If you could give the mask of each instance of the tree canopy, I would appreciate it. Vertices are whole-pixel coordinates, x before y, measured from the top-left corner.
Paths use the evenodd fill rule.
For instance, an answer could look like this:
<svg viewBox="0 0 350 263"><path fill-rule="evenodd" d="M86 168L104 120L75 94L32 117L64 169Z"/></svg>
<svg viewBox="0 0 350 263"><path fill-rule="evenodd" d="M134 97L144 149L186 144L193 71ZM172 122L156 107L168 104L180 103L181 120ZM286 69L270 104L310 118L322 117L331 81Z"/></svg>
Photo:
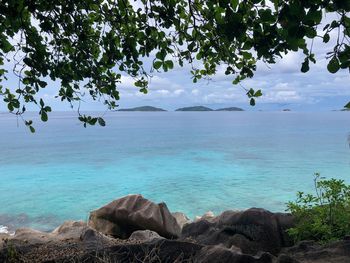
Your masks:
<svg viewBox="0 0 350 263"><path fill-rule="evenodd" d="M48 80L59 81L61 86L56 97L71 104L78 103L84 96L88 96L105 104L108 109L114 109L119 98L118 86L124 74L131 76L142 93L147 93L149 79L153 71L169 71L176 65L192 64L193 81L215 74L219 65L224 65L226 69L225 74L232 75L233 85L245 79L253 77L258 60L271 64L288 52L302 50L305 59L301 66L301 72L308 72L311 63L317 62L313 50L313 40L320 37L325 44L330 41L334 44L327 54L329 72L335 73L341 70L350 70L350 0L344 0L243 0L139 0L135 1L121 0L5 0L0 2L0 82L4 83L9 73L14 74L18 77L18 85L14 87L2 84L0 88L0 94L9 111L20 116L25 112L28 104L36 104L42 121L47 121L51 109L40 96L40 90L48 87ZM106 124L102 118L89 116L80 113L78 106L79 119L85 124ZM247 92L251 105L255 105L255 98L262 95L261 90L248 89ZM151 71L145 69L144 64L146 57L153 59L153 66ZM327 23L324 16L329 13L333 13L335 19ZM31 120L24 120L26 125L34 132ZM13 72L8 72L10 64ZM350 108L350 102L345 107Z"/></svg>

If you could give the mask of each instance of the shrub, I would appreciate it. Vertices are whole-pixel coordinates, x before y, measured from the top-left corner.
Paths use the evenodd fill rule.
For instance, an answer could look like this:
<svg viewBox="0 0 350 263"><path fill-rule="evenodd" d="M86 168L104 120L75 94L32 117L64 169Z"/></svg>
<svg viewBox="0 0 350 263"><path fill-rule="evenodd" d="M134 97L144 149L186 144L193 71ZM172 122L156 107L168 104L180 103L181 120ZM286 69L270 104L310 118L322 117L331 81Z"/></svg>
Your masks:
<svg viewBox="0 0 350 263"><path fill-rule="evenodd" d="M350 234L350 186L345 184L344 180L332 179L327 180L321 176L316 172L314 176L315 194L306 194L303 192L297 192L297 201L287 203L287 210L290 211L295 218L295 227L288 229L288 234L293 238L295 242L302 240L314 240L325 243L343 238L346 235Z"/></svg>

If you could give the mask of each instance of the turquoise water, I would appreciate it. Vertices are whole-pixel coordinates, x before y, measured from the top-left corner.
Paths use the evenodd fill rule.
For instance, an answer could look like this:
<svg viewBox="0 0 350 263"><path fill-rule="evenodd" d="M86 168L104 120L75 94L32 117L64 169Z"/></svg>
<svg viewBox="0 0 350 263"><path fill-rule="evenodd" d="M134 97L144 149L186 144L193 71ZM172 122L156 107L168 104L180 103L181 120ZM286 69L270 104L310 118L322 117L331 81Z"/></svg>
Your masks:
<svg viewBox="0 0 350 263"><path fill-rule="evenodd" d="M282 112L156 112L119 112L106 114L106 128L94 127L84 129L76 118L74 113L54 113L47 124L36 123L37 134L31 135L21 124L18 128L16 119L6 114L0 114L0 225L13 229L23 225L45 230L53 228L66 219L87 219L89 212L116 198L132 193L139 193L156 202L166 202L171 211L181 211L192 217L210 210L216 213L229 209L242 209L250 207L262 207L275 211L284 211L286 202L295 198L296 190L311 191L313 186L313 172L320 172L323 176L340 178L350 181L350 152L348 138L350 130L350 114L346 112L312 113Z"/></svg>

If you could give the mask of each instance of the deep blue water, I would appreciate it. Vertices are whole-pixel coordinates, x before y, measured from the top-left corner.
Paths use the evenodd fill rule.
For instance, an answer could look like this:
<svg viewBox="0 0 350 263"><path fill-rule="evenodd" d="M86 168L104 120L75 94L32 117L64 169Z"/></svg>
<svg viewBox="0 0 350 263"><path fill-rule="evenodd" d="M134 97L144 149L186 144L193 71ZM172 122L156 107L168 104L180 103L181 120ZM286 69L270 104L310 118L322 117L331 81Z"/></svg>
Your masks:
<svg viewBox="0 0 350 263"><path fill-rule="evenodd" d="M50 230L67 219L87 219L89 212L116 198L132 193L139 193L156 202L166 202L171 211L181 211L192 217L210 210L216 213L229 209L242 209L250 207L262 207L275 211L284 211L287 200L294 200L296 191L311 191L313 186L313 173L320 172L323 176L341 178L350 182L350 151L348 137L350 130L350 112L298 113L294 112L145 112L119 112L106 114L107 126L83 128L73 113L51 113L49 122L44 124L39 122L35 124L37 132L33 135L22 125L17 126L17 121L12 115L0 114L0 225L6 225L11 229L21 226L27 226Z"/></svg>

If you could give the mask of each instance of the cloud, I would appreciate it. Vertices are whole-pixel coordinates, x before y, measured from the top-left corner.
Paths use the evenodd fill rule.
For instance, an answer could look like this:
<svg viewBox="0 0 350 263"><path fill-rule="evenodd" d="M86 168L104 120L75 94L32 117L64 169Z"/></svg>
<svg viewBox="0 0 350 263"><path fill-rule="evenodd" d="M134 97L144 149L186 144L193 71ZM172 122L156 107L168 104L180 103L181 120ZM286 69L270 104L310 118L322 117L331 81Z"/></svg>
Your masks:
<svg viewBox="0 0 350 263"><path fill-rule="evenodd" d="M199 95L200 91L197 89L193 89L191 92L192 94L196 96Z"/></svg>
<svg viewBox="0 0 350 263"><path fill-rule="evenodd" d="M175 94L173 95L179 96L185 92L185 90L183 89L178 89L173 92Z"/></svg>

